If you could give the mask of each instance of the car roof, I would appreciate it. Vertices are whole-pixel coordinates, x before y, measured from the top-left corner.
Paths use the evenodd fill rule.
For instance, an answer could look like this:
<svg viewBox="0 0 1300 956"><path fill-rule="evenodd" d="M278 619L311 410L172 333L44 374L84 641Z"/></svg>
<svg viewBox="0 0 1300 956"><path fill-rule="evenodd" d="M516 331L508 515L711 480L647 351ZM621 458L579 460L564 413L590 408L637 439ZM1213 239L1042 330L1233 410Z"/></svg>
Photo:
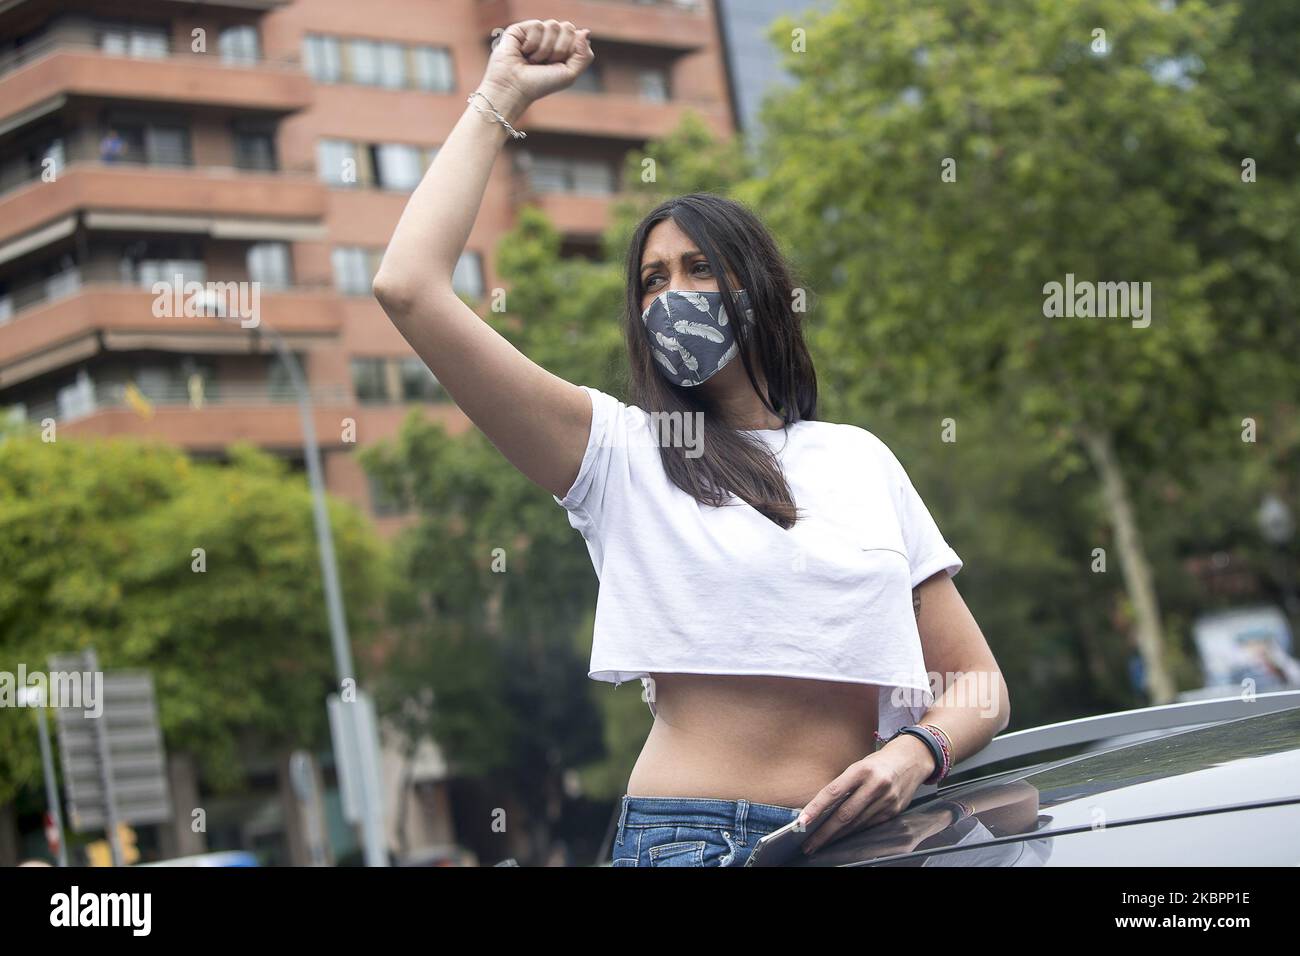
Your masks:
<svg viewBox="0 0 1300 956"><path fill-rule="evenodd" d="M893 819L835 841L798 865L852 865L947 854L959 859L971 847L1008 846L1021 853L1025 844L1073 834L1088 835L1107 829L1147 826L1203 815L1226 813L1217 823L1226 826L1228 809L1272 804L1300 812L1300 707L1164 733L1157 737L1107 746L1102 750L1044 762L944 788L917 801Z"/></svg>

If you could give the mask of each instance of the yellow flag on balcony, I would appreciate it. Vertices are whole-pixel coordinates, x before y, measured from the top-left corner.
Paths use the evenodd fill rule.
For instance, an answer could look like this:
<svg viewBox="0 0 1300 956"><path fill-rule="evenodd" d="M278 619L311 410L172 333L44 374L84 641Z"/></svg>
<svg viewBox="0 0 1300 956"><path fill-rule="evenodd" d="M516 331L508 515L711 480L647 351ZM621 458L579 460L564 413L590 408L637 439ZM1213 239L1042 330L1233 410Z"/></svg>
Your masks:
<svg viewBox="0 0 1300 956"><path fill-rule="evenodd" d="M128 383L124 391L124 397L127 403L137 414L146 419L152 419L154 411L153 404L138 388L134 383Z"/></svg>

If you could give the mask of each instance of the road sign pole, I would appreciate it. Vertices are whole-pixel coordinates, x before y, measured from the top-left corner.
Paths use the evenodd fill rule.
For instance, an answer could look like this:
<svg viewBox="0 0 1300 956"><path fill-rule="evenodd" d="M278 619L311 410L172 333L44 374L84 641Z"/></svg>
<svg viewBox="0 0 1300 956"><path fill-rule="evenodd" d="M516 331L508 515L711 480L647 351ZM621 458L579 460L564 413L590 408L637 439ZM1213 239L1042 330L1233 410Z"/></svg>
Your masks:
<svg viewBox="0 0 1300 956"><path fill-rule="evenodd" d="M118 816L113 781L111 758L105 716L103 712L95 721L95 739L98 753L103 792L103 802L106 834L111 851L113 867L120 867L124 865L124 855L118 830ZM97 653L92 649L85 651L86 671L92 675L99 673Z"/></svg>
<svg viewBox="0 0 1300 956"><path fill-rule="evenodd" d="M38 730L47 802L50 815L54 825L57 842L57 866L67 867L67 853L58 788L56 783L47 721L43 701L37 709Z"/></svg>
<svg viewBox="0 0 1300 956"><path fill-rule="evenodd" d="M39 688L30 686L18 688L19 705L35 708L37 721L39 748L41 756L44 782L48 809L45 824L46 837L60 867L67 867L67 859L59 792L55 778L53 759L45 708L48 702Z"/></svg>

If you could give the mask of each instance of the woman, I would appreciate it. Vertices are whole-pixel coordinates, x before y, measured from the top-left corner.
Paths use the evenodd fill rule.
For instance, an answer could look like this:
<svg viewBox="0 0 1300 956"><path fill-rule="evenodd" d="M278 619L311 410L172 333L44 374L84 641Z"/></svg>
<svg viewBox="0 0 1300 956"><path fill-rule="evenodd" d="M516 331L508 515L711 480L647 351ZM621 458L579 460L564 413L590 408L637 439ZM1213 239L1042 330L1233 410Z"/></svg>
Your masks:
<svg viewBox="0 0 1300 956"><path fill-rule="evenodd" d="M462 303L450 284L496 156L531 102L569 86L594 58L587 32L568 22L529 20L513 24L500 36L481 83L404 211L374 282L374 292L391 319L464 412L517 468L556 498L587 541L600 582L590 677L616 683L640 677L655 721L623 798L612 862L620 866L743 865L759 837L793 821L824 821L806 840L807 849L898 814L923 782L940 779L947 767L982 748L1009 720L1006 686L985 640L950 579L962 562L944 540L892 452L864 428L816 421L816 377L801 332L789 271L762 224L739 204L706 194L681 197L654 210L637 229L629 250L626 328L635 405L560 379L527 359ZM925 668L946 676L932 689Z"/></svg>

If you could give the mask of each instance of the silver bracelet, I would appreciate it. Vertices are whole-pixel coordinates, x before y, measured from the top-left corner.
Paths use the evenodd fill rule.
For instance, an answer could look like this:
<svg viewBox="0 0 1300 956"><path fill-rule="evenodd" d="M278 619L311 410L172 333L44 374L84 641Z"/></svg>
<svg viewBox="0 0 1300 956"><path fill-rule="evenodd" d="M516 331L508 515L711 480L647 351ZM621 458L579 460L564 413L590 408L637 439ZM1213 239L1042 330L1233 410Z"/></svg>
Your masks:
<svg viewBox="0 0 1300 956"><path fill-rule="evenodd" d="M467 102L477 111L481 113L486 112L475 103L473 101L474 96L479 96L483 98L487 104L494 118L504 126L515 139L522 139L526 137L526 133L522 131L518 131L514 129L500 112L498 112L489 99L483 94L476 90L467 98Z"/></svg>

